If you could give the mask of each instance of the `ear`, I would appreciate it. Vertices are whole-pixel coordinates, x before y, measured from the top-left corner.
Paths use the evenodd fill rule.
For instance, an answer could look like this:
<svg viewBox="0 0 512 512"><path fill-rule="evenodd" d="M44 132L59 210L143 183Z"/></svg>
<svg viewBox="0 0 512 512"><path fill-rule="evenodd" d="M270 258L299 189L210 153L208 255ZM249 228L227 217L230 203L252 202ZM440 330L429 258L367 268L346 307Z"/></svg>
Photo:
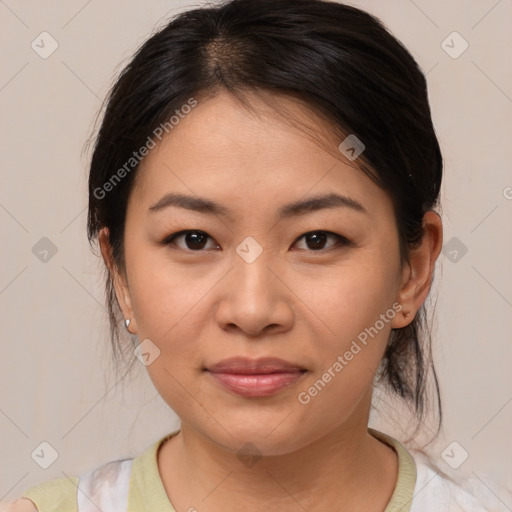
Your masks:
<svg viewBox="0 0 512 512"><path fill-rule="evenodd" d="M392 322L392 328L400 328L410 324L430 292L435 264L442 247L443 231L441 217L433 211L427 211L423 219L423 228L424 234L420 245L411 251L409 257L409 262L404 265L402 283L397 300L403 307L401 315L396 315Z"/></svg>
<svg viewBox="0 0 512 512"><path fill-rule="evenodd" d="M100 248L103 259L108 269L113 282L117 299L125 320L129 318L130 322L128 329L131 334L137 334L136 322L132 308L131 297L127 280L125 273L118 268L113 259L108 227L102 227L98 235Z"/></svg>

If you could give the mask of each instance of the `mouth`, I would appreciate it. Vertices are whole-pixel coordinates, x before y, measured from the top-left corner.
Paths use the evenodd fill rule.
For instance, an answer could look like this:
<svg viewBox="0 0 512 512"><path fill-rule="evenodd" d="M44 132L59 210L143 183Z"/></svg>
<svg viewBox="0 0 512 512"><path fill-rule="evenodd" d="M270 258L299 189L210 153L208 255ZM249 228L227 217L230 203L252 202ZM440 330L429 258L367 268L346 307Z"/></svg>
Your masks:
<svg viewBox="0 0 512 512"><path fill-rule="evenodd" d="M294 385L308 371L299 365L282 359L268 357L257 359L251 359L238 357L224 360L204 369L214 380L224 388L238 395L246 397L268 397Z"/></svg>

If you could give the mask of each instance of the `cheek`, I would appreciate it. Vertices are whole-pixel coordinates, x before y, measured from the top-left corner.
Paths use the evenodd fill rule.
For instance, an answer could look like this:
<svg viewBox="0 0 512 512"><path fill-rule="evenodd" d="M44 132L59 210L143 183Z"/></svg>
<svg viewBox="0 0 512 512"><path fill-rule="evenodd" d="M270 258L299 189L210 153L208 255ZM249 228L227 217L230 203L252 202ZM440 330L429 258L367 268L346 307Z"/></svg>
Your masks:
<svg viewBox="0 0 512 512"><path fill-rule="evenodd" d="M318 273L305 279L303 275L297 293L309 308L304 308L301 314L307 315L318 327L314 337L319 343L308 347L308 352L312 359L317 361L310 383L320 381L309 393L308 389L303 389L307 394L306 401L320 393L324 398L312 401L311 407L315 409L342 399L349 408L357 403L358 399L367 387L371 385L384 353L391 329L391 322L396 315L399 308L396 299L400 276L399 265L392 253L390 259L380 257L380 251L368 251L358 255L357 261L331 269L323 275Z"/></svg>
<svg viewBox="0 0 512 512"><path fill-rule="evenodd" d="M338 335L344 339L355 336L358 332L371 325L392 306L397 295L400 277L399 266L392 260L377 259L373 254L359 254L358 260L335 267L311 270L310 275L306 273L297 276L294 289L300 298L318 318L323 321L332 334Z"/></svg>
<svg viewBox="0 0 512 512"><path fill-rule="evenodd" d="M398 312L393 308L394 300L393 291L396 287L395 279L390 278L391 272L377 272L368 268L362 268L358 271L342 272L331 275L330 286L323 287L320 294L310 294L305 300L315 305L315 311L329 329L321 328L323 336L316 336L320 343L309 348L311 356L317 363L310 377L298 391L297 400L310 417L321 416L326 425L333 426L347 420L367 394L371 392L375 374L381 362L391 330L391 321Z"/></svg>
<svg viewBox="0 0 512 512"><path fill-rule="evenodd" d="M154 266L142 267L134 275L132 290L132 304L137 323L139 334L163 344L179 344L185 332L193 332L200 324L194 320L201 310L201 301L213 284L209 278L201 279L200 276L190 277L182 270L170 267L152 265Z"/></svg>
<svg viewBox="0 0 512 512"><path fill-rule="evenodd" d="M148 339L157 346L161 354L146 369L155 386L163 398L179 414L181 407L190 407L190 392L195 396L202 396L196 380L205 364L205 357L214 345L211 344L223 336L212 322L212 298L214 291L223 286L222 279L226 274L226 268L220 265L180 265L171 263L165 252L147 249L132 259L131 275L129 275L132 298L132 305L137 322L138 337L141 341Z"/></svg>
<svg viewBox="0 0 512 512"><path fill-rule="evenodd" d="M192 268L172 262L169 249L164 246L157 247L144 239L147 235L134 229L133 235L126 240L126 262L132 305L137 322L139 337L143 336L150 339L163 340L184 322L188 315L195 313L193 309L205 292L209 278L196 266Z"/></svg>
<svg viewBox="0 0 512 512"><path fill-rule="evenodd" d="M205 295L214 283L204 279L194 278L181 270L153 261L151 265L139 265L132 275L132 305L137 321L138 336L140 341L148 339L158 347L159 356L146 367L149 376L162 398L178 416L186 418L190 413L191 405L191 396L201 401L201 390L196 379L199 375L204 354L199 349L199 341L205 339L205 315L209 314Z"/></svg>

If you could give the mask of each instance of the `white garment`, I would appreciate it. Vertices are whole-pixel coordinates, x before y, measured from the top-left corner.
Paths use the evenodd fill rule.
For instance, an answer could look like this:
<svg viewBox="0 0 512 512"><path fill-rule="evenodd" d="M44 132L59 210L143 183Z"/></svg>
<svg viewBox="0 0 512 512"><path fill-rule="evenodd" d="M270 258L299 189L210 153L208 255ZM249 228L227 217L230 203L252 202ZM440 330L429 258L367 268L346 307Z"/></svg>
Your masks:
<svg viewBox="0 0 512 512"><path fill-rule="evenodd" d="M501 495L501 499L482 482L475 479L462 478L457 482L435 469L427 457L420 453L410 451L411 456L415 459L417 474L413 500L410 512L512 512L512 494L507 492L502 487L500 494L509 494L505 497Z"/></svg>
<svg viewBox="0 0 512 512"><path fill-rule="evenodd" d="M78 512L118 512L127 510L129 486L132 467L133 459L126 459L107 463L91 471L80 476L78 485L77 494Z"/></svg>

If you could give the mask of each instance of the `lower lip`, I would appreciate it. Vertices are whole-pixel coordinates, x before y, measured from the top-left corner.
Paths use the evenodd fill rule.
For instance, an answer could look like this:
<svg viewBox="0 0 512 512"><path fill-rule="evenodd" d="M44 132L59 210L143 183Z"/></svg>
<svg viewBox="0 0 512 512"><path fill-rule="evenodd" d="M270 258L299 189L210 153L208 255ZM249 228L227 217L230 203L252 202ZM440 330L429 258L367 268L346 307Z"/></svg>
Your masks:
<svg viewBox="0 0 512 512"><path fill-rule="evenodd" d="M223 386L239 395L247 397L264 397L273 395L286 388L296 383L298 379L302 376L304 372L286 372L266 374L246 374L216 373L208 372Z"/></svg>

